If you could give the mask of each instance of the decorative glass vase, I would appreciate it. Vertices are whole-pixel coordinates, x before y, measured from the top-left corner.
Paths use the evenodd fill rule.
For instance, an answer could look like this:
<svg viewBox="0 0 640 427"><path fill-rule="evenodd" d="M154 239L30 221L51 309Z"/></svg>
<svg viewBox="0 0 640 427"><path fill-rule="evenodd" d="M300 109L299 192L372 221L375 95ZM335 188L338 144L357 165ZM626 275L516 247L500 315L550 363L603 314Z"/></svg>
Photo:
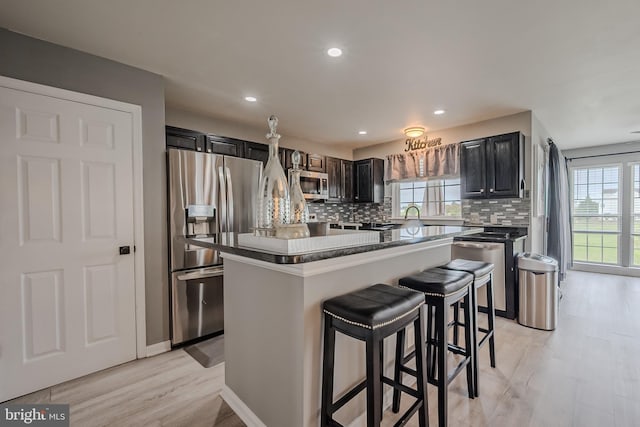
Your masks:
<svg viewBox="0 0 640 427"><path fill-rule="evenodd" d="M300 170L299 166L300 162L300 154L298 151L294 151L292 155L292 159L293 169L289 172L291 173L290 194L291 201L290 214L290 224L306 224L309 220L309 211L300 184Z"/></svg>
<svg viewBox="0 0 640 427"><path fill-rule="evenodd" d="M269 149L269 158L265 167L261 178L257 202L258 212L257 225L259 234L268 235L274 235L269 230L273 231L277 225L289 224L290 220L290 201L289 186L278 156L278 146L280 135L276 133L278 119L272 115L268 120L270 131L266 136L270 142Z"/></svg>

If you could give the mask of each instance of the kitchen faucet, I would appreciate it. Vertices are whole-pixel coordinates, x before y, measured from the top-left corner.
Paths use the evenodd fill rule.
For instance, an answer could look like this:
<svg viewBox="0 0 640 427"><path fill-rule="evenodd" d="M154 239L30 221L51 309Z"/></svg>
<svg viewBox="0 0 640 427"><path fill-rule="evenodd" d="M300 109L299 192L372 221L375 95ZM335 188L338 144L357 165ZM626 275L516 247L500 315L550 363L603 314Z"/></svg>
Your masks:
<svg viewBox="0 0 640 427"><path fill-rule="evenodd" d="M409 210L412 208L416 209L418 218L416 219L420 220L420 211L418 207L414 205L412 205L408 207L405 212L405 216L404 219L407 220Z"/></svg>

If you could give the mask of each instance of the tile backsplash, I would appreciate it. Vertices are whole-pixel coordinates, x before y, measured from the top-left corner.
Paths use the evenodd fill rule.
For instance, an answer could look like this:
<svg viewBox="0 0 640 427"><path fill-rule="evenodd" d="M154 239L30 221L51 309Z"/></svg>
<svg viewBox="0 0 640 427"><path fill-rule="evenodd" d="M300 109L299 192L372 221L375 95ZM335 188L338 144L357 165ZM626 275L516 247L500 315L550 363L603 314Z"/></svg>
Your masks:
<svg viewBox="0 0 640 427"><path fill-rule="evenodd" d="M495 199L473 200L462 200L462 216L466 223L481 223L487 225L529 225L530 207L531 206L530 199L524 199L516 198L514 199Z"/></svg>
<svg viewBox="0 0 640 427"><path fill-rule="evenodd" d="M530 206L530 199L523 199L517 198L512 199L462 200L462 215L465 223L512 226L529 226ZM387 221L391 218L391 197L385 197L383 203L309 203L309 212L316 215L318 221L345 222L356 222L365 223L376 222L380 223Z"/></svg>
<svg viewBox="0 0 640 427"><path fill-rule="evenodd" d="M318 221L347 222L358 222L363 223L378 222L383 222L391 217L391 198L385 198L383 203L309 203L308 205L310 214L315 214Z"/></svg>

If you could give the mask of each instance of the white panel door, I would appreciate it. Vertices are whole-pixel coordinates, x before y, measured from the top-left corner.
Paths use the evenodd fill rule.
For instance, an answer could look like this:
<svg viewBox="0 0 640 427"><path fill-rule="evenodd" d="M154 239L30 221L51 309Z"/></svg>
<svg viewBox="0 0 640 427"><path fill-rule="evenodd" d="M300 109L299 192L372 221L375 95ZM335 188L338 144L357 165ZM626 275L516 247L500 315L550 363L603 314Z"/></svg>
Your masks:
<svg viewBox="0 0 640 427"><path fill-rule="evenodd" d="M0 86L0 402L86 374L134 359L136 355L134 265L133 247L134 235L132 160L133 122L129 113ZM119 246L131 246L131 255L119 255Z"/></svg>

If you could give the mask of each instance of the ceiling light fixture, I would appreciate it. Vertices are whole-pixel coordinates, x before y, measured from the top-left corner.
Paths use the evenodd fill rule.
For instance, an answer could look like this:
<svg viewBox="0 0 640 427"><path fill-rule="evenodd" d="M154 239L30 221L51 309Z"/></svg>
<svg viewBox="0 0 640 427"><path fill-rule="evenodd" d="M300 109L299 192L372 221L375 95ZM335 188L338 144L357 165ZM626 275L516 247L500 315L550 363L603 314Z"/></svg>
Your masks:
<svg viewBox="0 0 640 427"><path fill-rule="evenodd" d="M405 129L404 130L404 134L408 137L412 138L416 138L421 136L425 133L425 128L420 126L417 126L413 127L409 127Z"/></svg>
<svg viewBox="0 0 640 427"><path fill-rule="evenodd" d="M327 54L332 57L338 57L342 55L342 51L340 48L334 47L327 50Z"/></svg>
<svg viewBox="0 0 640 427"><path fill-rule="evenodd" d="M246 96L244 99L249 102L256 102L257 100L257 98L252 96Z"/></svg>
<svg viewBox="0 0 640 427"><path fill-rule="evenodd" d="M433 112L434 115L441 115L445 113L445 110L441 109L438 109Z"/></svg>
<svg viewBox="0 0 640 427"><path fill-rule="evenodd" d="M367 131L363 130L362 130L357 133L360 135L366 135L367 133Z"/></svg>

